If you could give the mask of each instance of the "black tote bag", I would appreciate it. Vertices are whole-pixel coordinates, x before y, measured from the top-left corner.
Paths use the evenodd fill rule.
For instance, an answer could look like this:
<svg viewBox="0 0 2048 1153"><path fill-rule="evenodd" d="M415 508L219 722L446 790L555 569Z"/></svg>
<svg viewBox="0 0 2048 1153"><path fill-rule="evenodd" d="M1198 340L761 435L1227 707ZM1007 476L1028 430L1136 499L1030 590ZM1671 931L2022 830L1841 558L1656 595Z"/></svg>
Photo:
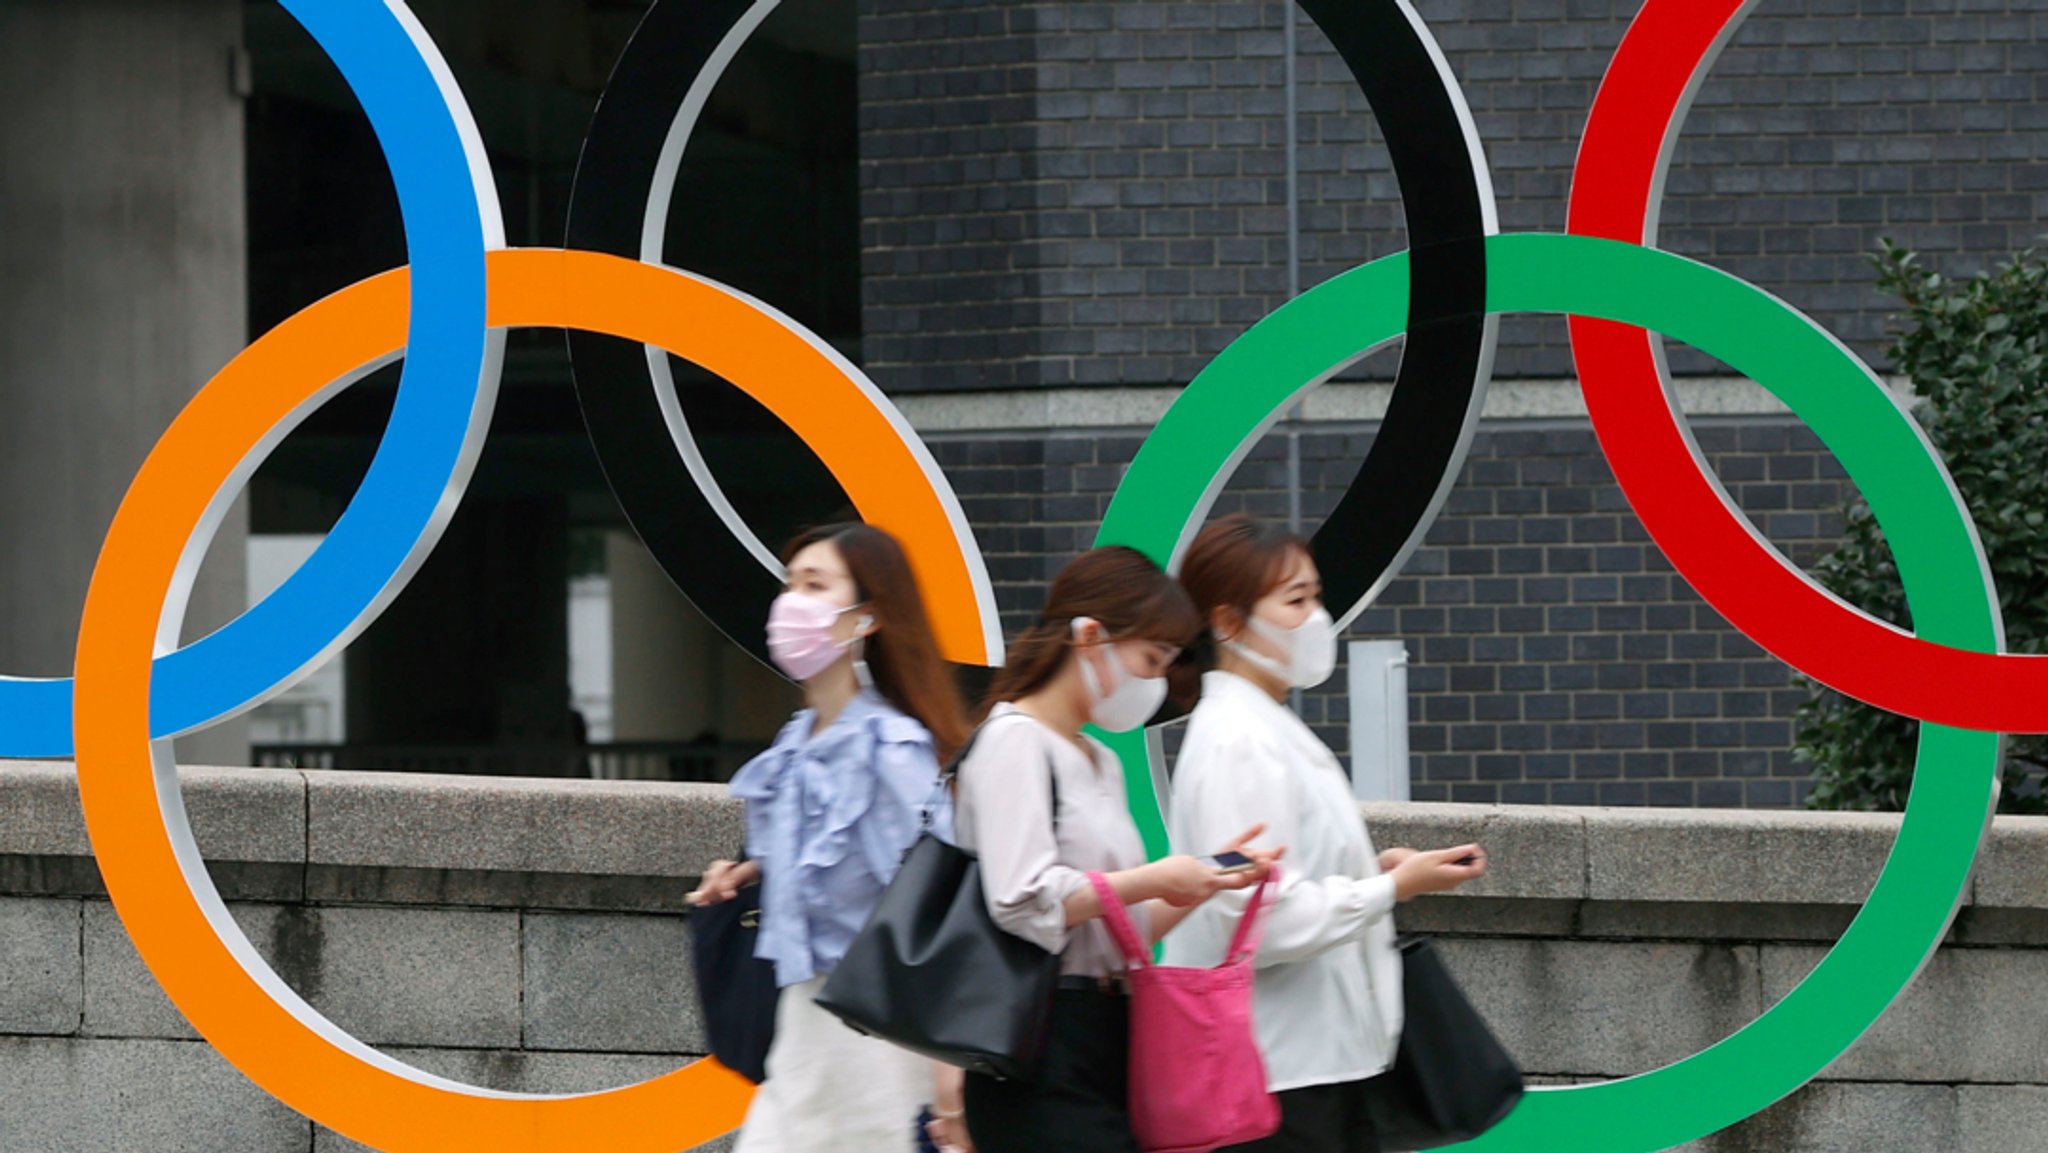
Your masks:
<svg viewBox="0 0 2048 1153"><path fill-rule="evenodd" d="M929 833L930 813L926 814L927 831L910 849L898 873L814 1001L855 1029L943 1063L1006 1079L1029 1079L1044 1048L1061 957L997 926L987 911L978 859ZM1050 808L1057 828L1058 791L1055 777ZM956 767L972 748L972 740L954 761Z"/></svg>
<svg viewBox="0 0 2048 1153"><path fill-rule="evenodd" d="M1060 957L995 925L986 908L978 859L928 833L914 845L898 874L815 1000L859 1032L883 1039L931 1059L1006 1079L1028 1079L1043 1049Z"/></svg>
<svg viewBox="0 0 2048 1153"><path fill-rule="evenodd" d="M1383 1153L1407 1153L1472 1140L1504 1119L1520 1099L1525 1088L1520 1070L1458 986L1427 939L1409 938L1400 943L1404 972L1404 1025L1393 1067L1366 1083L1369 1112Z"/></svg>
<svg viewBox="0 0 2048 1153"><path fill-rule="evenodd" d="M693 963L710 1049L719 1062L758 1085L766 1080L765 1061L773 1039L778 995L775 966L754 956L759 924L761 888L757 885L742 889L736 899L691 909L688 918L693 940Z"/></svg>

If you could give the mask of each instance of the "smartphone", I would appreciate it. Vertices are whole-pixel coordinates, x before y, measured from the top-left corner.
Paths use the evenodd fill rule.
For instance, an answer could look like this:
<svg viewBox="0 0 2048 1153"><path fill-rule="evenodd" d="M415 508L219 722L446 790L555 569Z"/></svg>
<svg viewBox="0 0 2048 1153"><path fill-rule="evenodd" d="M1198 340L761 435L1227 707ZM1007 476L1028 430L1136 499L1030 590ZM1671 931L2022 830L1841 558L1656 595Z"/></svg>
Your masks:
<svg viewBox="0 0 2048 1153"><path fill-rule="evenodd" d="M1255 861L1243 854L1234 852L1224 852L1204 859L1212 866L1225 873L1232 873L1248 871L1256 867Z"/></svg>

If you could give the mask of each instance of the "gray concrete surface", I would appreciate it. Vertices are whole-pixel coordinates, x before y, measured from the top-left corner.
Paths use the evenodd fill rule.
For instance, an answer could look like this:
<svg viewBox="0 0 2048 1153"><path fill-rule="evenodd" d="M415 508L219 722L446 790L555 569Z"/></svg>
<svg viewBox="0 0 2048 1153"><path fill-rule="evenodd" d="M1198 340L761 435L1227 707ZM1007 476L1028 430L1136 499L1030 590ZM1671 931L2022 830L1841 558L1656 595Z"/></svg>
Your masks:
<svg viewBox="0 0 2048 1153"><path fill-rule="evenodd" d="M183 406L245 343L247 315L243 107L230 85L230 53L241 45L242 5L229 0L71 0L0 5L0 204L0 496L0 669L15 676L69 676L87 587L113 514L148 452ZM246 514L239 505L228 516L201 572L184 636L203 636L246 608ZM248 759L247 725L231 721L180 743L190 759L238 764Z"/></svg>
<svg viewBox="0 0 2048 1153"><path fill-rule="evenodd" d="M694 1059L704 1047L681 898L706 860L737 841L740 810L715 787L196 768L182 777L189 809L240 927L291 986L342 1027L416 1067L491 1089L573 1093L642 1080ZM1419 899L1396 913L1403 930L1435 935L1452 970L1538 1084L1572 1083L1638 1075L1722 1040L1777 1001L1811 969L1853 915L1896 835L1896 817L1377 804L1364 811L1377 844L1435 846L1477 839L1490 849L1496 874L1469 893ZM141 1148L276 1153L356 1148L279 1108L199 1042L142 965L96 879L68 766L0 761L0 1150L10 1153ZM1813 1083L1754 1119L1689 1145L1697 1153L2048 1150L2048 1018L2035 994L2048 976L2048 820L2000 817L1949 942L1870 1033Z"/></svg>

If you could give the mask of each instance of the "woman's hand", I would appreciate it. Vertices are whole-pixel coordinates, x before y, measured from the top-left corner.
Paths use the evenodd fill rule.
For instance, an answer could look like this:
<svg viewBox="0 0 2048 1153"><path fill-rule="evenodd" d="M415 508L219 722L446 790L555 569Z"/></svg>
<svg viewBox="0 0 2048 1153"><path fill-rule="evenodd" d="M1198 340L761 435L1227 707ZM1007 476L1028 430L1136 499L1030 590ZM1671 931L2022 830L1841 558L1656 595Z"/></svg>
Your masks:
<svg viewBox="0 0 2048 1153"><path fill-rule="evenodd" d="M1255 865L1250 871L1226 875L1230 880L1243 882L1222 886L1227 889L1239 889L1263 882L1270 876L1273 866L1285 853L1285 847L1271 848L1254 848L1249 844L1265 832L1266 825L1262 823L1250 828L1223 847L1222 853L1235 852L1251 858Z"/></svg>
<svg viewBox="0 0 2048 1153"><path fill-rule="evenodd" d="M1483 850L1476 843L1448 849L1414 852L1399 862L1391 872L1394 882L1397 901L1406 901L1417 895L1445 892L1484 875L1487 868L1487 860ZM1457 863L1469 858L1469 864Z"/></svg>
<svg viewBox="0 0 2048 1153"><path fill-rule="evenodd" d="M1405 847L1396 847L1384 850L1378 856L1379 869L1384 873L1391 873L1404 861L1416 854L1417 850Z"/></svg>
<svg viewBox="0 0 2048 1153"><path fill-rule="evenodd" d="M964 1117L964 1071L954 1066L933 1062L934 1094L931 1110L933 1118L926 1126L926 1131L934 1145L946 1153L974 1153L974 1148Z"/></svg>
<svg viewBox="0 0 2048 1153"><path fill-rule="evenodd" d="M722 859L713 862L706 870L698 888L687 895L686 899L691 906L701 907L718 904L736 898L742 888L759 881L761 868L756 860L738 863Z"/></svg>
<svg viewBox="0 0 2048 1153"><path fill-rule="evenodd" d="M942 1111L934 1108L934 1119L927 1124L927 1132L933 1143L944 1153L974 1153L974 1147L962 1111Z"/></svg>
<svg viewBox="0 0 2048 1153"><path fill-rule="evenodd" d="M1153 862L1139 869L1146 896L1181 909L1200 904L1222 888L1221 883L1229 877L1201 859L1185 855L1176 855Z"/></svg>
<svg viewBox="0 0 2048 1153"><path fill-rule="evenodd" d="M1263 833L1265 825L1256 825L1225 846L1223 852L1239 852L1253 860L1254 868L1233 872L1224 872L1205 859L1184 855L1169 857L1142 867L1149 896L1180 909L1200 904L1218 892L1245 888L1261 883L1270 875L1273 865L1284 853L1284 849L1252 848L1247 844Z"/></svg>

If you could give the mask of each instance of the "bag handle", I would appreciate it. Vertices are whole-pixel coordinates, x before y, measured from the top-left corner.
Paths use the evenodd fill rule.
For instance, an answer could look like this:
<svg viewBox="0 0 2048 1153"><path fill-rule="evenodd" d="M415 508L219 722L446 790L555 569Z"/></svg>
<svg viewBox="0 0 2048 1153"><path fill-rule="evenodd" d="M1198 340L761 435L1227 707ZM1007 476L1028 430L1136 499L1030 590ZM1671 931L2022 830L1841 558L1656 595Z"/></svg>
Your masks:
<svg viewBox="0 0 2048 1153"><path fill-rule="evenodd" d="M942 767L934 788L921 812L921 832L930 833L938 800L958 777L960 770L979 738L991 722L985 721L972 731L966 742L948 763ZM1047 766L1050 784L1050 800L1049 807L1052 826L1056 837L1059 824L1059 792L1056 769L1050 755L1047 756Z"/></svg>
<svg viewBox="0 0 2048 1153"><path fill-rule="evenodd" d="M971 752L984 726L976 726L962 746L947 763L942 766L934 783L934 787L920 811L920 833L929 833L933 825L936 809L940 799L952 785L958 774L960 766Z"/></svg>
<svg viewBox="0 0 2048 1153"><path fill-rule="evenodd" d="M1097 893L1103 907L1102 919L1106 922L1114 939L1132 967L1141 968L1151 965L1151 954L1142 944L1124 903L1116 894L1105 876L1098 872L1090 872L1087 877ZM1256 954L1263 932L1262 910L1268 890L1278 883L1279 868L1276 864L1267 879L1255 889L1233 935L1224 963L1232 966Z"/></svg>
<svg viewBox="0 0 2048 1153"><path fill-rule="evenodd" d="M1090 872L1086 875L1099 896L1102 907L1102 918L1132 969L1140 969L1151 965L1151 953L1142 944L1124 903L1117 895L1105 876L1099 872Z"/></svg>
<svg viewBox="0 0 2048 1153"><path fill-rule="evenodd" d="M1264 919L1261 913L1269 890L1278 884L1280 877L1280 866L1276 864L1271 867L1268 876L1253 892L1245 912L1240 920L1229 947L1225 963L1235 965L1255 955L1263 935Z"/></svg>

